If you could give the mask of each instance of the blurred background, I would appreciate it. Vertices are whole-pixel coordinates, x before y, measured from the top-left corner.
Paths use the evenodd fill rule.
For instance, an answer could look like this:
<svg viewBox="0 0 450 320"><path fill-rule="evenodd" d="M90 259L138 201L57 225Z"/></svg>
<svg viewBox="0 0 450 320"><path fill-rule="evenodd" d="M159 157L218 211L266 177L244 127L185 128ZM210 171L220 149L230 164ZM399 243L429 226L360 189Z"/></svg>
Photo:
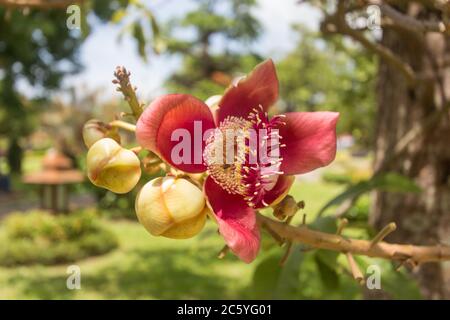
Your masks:
<svg viewBox="0 0 450 320"><path fill-rule="evenodd" d="M275 107L275 112L331 110L341 112L338 128L338 154L332 165L298 177L291 193L298 200L305 200L306 221L319 230L335 232L338 219L345 217L350 222L343 235L367 240L389 222L395 221L399 229L387 238L392 242L435 245L450 242L450 154L449 71L450 41L444 29L429 27L447 19L449 9L445 1L345 1L249 0L88 0L84 1L0 0L0 299L140 299L201 298L374 299L450 299L450 272L448 263L400 267L397 263L355 256L364 274L371 264L381 269L381 290L369 290L353 280L345 259L336 253L297 246L282 268L279 263L284 253L269 236L264 235L262 252L252 264L246 265L230 254L220 261L217 256L224 244L213 223L209 222L201 234L190 240L181 241L151 237L137 221L134 211L135 192L121 196L92 186L85 177L85 148L81 134L84 123L93 117L108 122L121 112L130 112L112 82L115 67L122 64L129 70L140 100L147 104L160 94L171 92L192 94L202 99L223 92L233 78L246 73L265 58L274 58L280 82L280 98ZM67 266L77 264L81 271L81 290L69 290L66 285ZM124 143L134 147L132 136L123 135ZM155 172L140 179L144 183L161 172ZM400 15L388 15L391 8Z"/></svg>

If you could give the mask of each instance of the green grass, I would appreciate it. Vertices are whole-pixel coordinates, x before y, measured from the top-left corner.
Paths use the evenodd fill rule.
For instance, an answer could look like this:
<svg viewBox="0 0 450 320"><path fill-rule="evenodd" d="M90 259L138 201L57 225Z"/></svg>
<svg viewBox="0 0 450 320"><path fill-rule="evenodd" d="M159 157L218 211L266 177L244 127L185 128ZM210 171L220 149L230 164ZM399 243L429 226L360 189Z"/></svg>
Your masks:
<svg viewBox="0 0 450 320"><path fill-rule="evenodd" d="M156 299L172 298L177 299L252 298L250 287L253 272L260 259L249 265L240 261L230 254L224 260L219 260L215 257L224 244L221 238L216 232L216 228L211 221L199 236L188 240L173 240L150 236L138 223L127 221L104 221L107 225L119 237L119 249L104 256L86 259L75 263L81 267L81 290L70 290L66 289L67 265L47 267L43 266L36 266L9 268L0 268L0 299ZM329 199L338 193L341 187L337 185L307 182L295 184L292 190L297 199L305 201L308 218L312 220L316 211Z"/></svg>

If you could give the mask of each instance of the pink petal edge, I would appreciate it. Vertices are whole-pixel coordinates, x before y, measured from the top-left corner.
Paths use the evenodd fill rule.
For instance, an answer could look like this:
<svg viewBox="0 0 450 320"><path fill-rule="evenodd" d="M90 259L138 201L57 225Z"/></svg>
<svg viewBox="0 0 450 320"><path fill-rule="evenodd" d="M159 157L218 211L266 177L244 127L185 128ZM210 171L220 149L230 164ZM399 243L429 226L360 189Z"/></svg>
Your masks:
<svg viewBox="0 0 450 320"><path fill-rule="evenodd" d="M254 210L248 206L241 196L230 194L219 186L211 177L207 177L204 186L204 191L219 226L219 231L230 249L234 253L242 260L247 263L252 262L256 257L259 251L260 243L260 234L258 226L256 222L256 214Z"/></svg>
<svg viewBox="0 0 450 320"><path fill-rule="evenodd" d="M204 172L206 168L201 160L200 163L194 163L194 153L197 150L194 145L194 141L196 137L194 133L194 121L201 121L202 126L201 135L207 130L215 127L213 116L208 106L202 101L190 95L182 94L168 94L157 98L146 108L138 120L136 128L136 137L139 144L149 150L154 152L174 167L185 172L194 173ZM180 141L171 141L172 132L177 129L184 129L188 130L191 138L191 163L183 163L177 164L172 161L171 152L174 147ZM202 140L199 152L203 153L204 143Z"/></svg>
<svg viewBox="0 0 450 320"><path fill-rule="evenodd" d="M286 143L286 147L282 148L280 153L283 160L281 166L281 170L286 174L302 174L327 165L334 160L336 152L336 125L340 114L336 112L293 112L291 113L286 113L285 121L287 125L280 125L279 132L283 138L282 143Z"/></svg>
<svg viewBox="0 0 450 320"><path fill-rule="evenodd" d="M261 105L265 112L278 98L278 80L275 67L273 61L269 59L257 65L250 74L235 85L230 86L226 91L219 103L219 108L217 112L217 119L219 122L223 121L226 117L231 116L241 117L245 119L251 113L253 108L257 108Z"/></svg>

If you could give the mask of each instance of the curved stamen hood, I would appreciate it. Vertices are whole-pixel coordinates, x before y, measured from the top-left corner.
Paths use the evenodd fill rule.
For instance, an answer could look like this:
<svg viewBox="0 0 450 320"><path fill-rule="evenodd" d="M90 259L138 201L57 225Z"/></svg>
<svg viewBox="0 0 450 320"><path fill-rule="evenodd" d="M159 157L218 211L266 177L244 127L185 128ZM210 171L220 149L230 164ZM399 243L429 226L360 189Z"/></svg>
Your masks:
<svg viewBox="0 0 450 320"><path fill-rule="evenodd" d="M275 186L278 176L283 173L279 170L282 160L279 149L285 145L279 143L281 138L278 131L278 127L283 124L282 120L283 116L274 116L271 121L260 105L259 108L254 108L247 118L230 116L224 119L207 140L203 156L209 174L223 189L232 194L238 194L244 197L249 206L253 207L260 204L267 206L263 199L266 192L270 190Z"/></svg>

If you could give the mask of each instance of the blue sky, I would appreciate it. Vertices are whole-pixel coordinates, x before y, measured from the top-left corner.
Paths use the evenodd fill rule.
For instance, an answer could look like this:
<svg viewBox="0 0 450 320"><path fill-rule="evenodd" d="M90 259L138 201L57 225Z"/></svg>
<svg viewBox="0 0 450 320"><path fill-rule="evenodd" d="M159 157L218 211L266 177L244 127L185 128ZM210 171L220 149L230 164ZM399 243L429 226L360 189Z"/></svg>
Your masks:
<svg viewBox="0 0 450 320"><path fill-rule="evenodd" d="M80 91L101 88L106 97L116 95L114 87L111 83L113 71L117 65L125 65L132 73L132 81L138 88L140 98L146 100L162 92L162 84L167 76L180 64L176 58L170 58L166 56L151 56L148 62L144 63L137 54L134 41L125 36L119 44L118 37L120 27L110 24L96 26L93 32L81 48L81 61L85 67L83 72L65 80L65 86L74 86ZM278 59L294 47L297 38L290 26L294 23L303 23L312 28L317 28L320 18L319 12L307 5L298 5L296 0L258 0L259 4L254 13L263 25L263 31L258 41L255 45L259 53L267 57ZM187 11L190 7L189 1L173 0L148 0L148 4L153 10L158 19L163 20Z"/></svg>

